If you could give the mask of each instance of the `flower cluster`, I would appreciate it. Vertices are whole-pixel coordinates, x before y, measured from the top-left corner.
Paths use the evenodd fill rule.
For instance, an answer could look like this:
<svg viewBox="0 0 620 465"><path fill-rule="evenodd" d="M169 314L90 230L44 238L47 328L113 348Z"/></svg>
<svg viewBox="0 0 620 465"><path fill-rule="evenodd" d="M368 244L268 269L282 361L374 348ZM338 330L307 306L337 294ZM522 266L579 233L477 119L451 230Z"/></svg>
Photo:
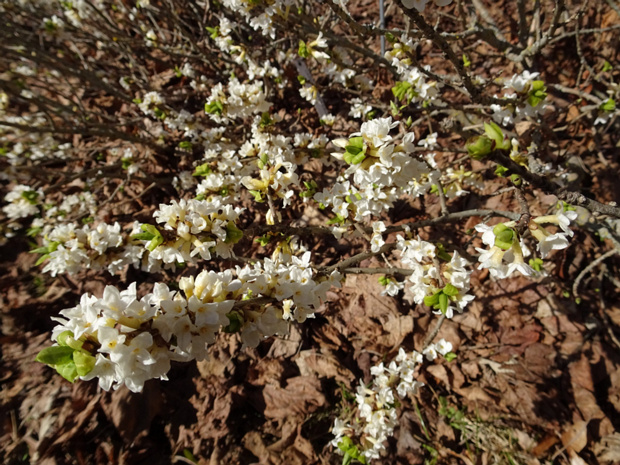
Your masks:
<svg viewBox="0 0 620 465"><path fill-rule="evenodd" d="M172 360L187 361L196 358L200 359L206 357L206 343L213 340L215 331L227 321L225 315L232 307L233 301L225 301L226 294L240 286L230 273L214 278L206 272L198 276L195 286L205 292L196 292L188 286L192 293L189 299L160 283L155 286L154 291L141 299L137 299L135 282L124 292L107 285L101 299L86 294L82 296L80 304L73 308L61 311L62 318L55 318L60 323L54 330L52 338L62 345L59 336L67 333L82 346L92 347L88 354L93 358L89 371L79 376L85 380L98 378L100 387L108 391L113 386L117 388L124 384L133 392L140 392L146 380L154 378L165 379ZM212 301L213 293L206 289L206 282L217 285L217 302Z"/></svg>
<svg viewBox="0 0 620 465"><path fill-rule="evenodd" d="M546 113L549 109L549 105L546 99L547 95L545 86L543 81L536 79L541 73L531 73L525 69L521 75L515 74L511 78L504 80L504 89L509 92L504 94L504 99L508 100L505 105L495 104L491 104L490 108L493 113L492 118L499 124L505 126L514 124L529 118L538 118Z"/></svg>
<svg viewBox="0 0 620 465"><path fill-rule="evenodd" d="M258 31L274 40L276 31L274 24L273 16L284 16L292 3L290 0L281 0L269 1L267 8L255 8L256 4L255 2L244 0L224 0L222 3L232 11L239 12L253 29Z"/></svg>
<svg viewBox="0 0 620 465"><path fill-rule="evenodd" d="M393 42L391 50L387 50L385 54L385 58L390 61L398 73L400 79L392 89L392 92L399 101L403 101L409 104L431 104L443 105L440 99L439 91L443 85L440 83L432 80L428 80L425 72L431 71L428 67L421 70L413 65L412 57L415 53L416 43L410 38L403 36L400 40Z"/></svg>
<svg viewBox="0 0 620 465"><path fill-rule="evenodd" d="M111 274L117 273L126 266L140 267L145 250L143 245L126 237L121 231L120 224L116 223L112 225L101 223L93 227L87 224L79 228L73 223L60 224L52 228L45 228L45 232L42 233L43 245L34 251L43 254L39 262L47 261L43 269L44 272L48 272L53 276L64 273L76 273L84 269L101 270L106 270Z"/></svg>
<svg viewBox="0 0 620 465"><path fill-rule="evenodd" d="M177 263L196 263L198 259L210 260L213 254L226 258L232 256L232 246L241 239L244 233L235 225L243 209L229 204L224 204L216 197L209 201L192 199L188 200L173 201L169 204L161 204L158 210L154 212L153 216L157 223L163 225L163 233L153 226L144 225L140 228L145 232L134 237L147 241L144 246L150 251L149 259L161 260L165 264L173 266Z"/></svg>
<svg viewBox="0 0 620 465"><path fill-rule="evenodd" d="M146 115L154 117L160 117L164 114L162 108L164 104L164 98L157 92L153 91L145 94L143 98L136 101L141 111Z"/></svg>
<svg viewBox="0 0 620 465"><path fill-rule="evenodd" d="M394 143L393 138L388 132L399 124L388 117L375 119L362 124L359 132L352 134L349 139L338 139L332 142L338 147L343 148L345 152L331 153L335 158L344 161L349 165L340 179L334 186L314 195L314 199L325 207L330 205L340 223L349 218L359 222L368 215L377 215L391 208L393 204L401 195L406 194L416 197L427 191L431 185L429 178L430 170L428 164L414 156L414 133L408 133L404 135L400 144Z"/></svg>
<svg viewBox="0 0 620 465"><path fill-rule="evenodd" d="M541 263L534 260L525 263L525 257L531 256L531 252L527 246L524 239L515 229L516 223L512 222L500 223L494 226L483 224L476 225L475 229L482 234L482 241L490 249L475 248L479 253L479 269L488 268L493 278L508 278L513 272L518 271L525 276L532 276L541 270ZM545 258L553 250L561 250L569 246L567 236L572 237L574 233L569 228L571 221L576 219L578 213L570 211L560 211L553 215L544 216L533 218L527 226L527 231L537 240L537 249L541 258ZM541 224L555 224L561 228L563 232L549 233Z"/></svg>
<svg viewBox="0 0 620 465"><path fill-rule="evenodd" d="M240 83L236 77L230 80L226 89L220 82L212 88L212 92L205 105L205 110L209 115L212 120L218 123L228 123L239 118L244 118L256 114L260 114L269 110L271 103L265 100L266 96L263 90L263 83L259 81L247 84Z"/></svg>
<svg viewBox="0 0 620 465"><path fill-rule="evenodd" d="M5 195L4 199L8 204L3 207L2 210L10 220L15 220L35 215L39 213L38 205L43 199L43 191L40 189L34 190L26 185L15 185L9 193Z"/></svg>
<svg viewBox="0 0 620 465"><path fill-rule="evenodd" d="M163 226L162 232L155 225L134 223L129 234L122 233L119 223L111 225L100 223L95 226L87 224L79 228L73 223L62 223L52 227L45 225L42 229L43 246L35 250L43 255L39 261L49 260L42 270L54 276L60 273L75 273L83 269L106 270L111 274L117 273L128 265L151 272L159 271L162 267L172 269L179 263L197 263L199 259L209 260L214 255L226 258L231 257L233 245L240 240L243 234L236 224L243 209L219 202L218 197L210 201L188 200L173 201L169 204L161 204L159 209L153 214L155 221Z"/></svg>
<svg viewBox="0 0 620 465"><path fill-rule="evenodd" d="M214 40L216 46L223 52L230 56L233 61L239 65L246 64L248 77L251 81L256 77L267 77L282 78L282 71L278 68L274 66L267 59L260 64L260 58L253 56L252 51L247 48L243 43L236 43L231 36L233 23L225 17L219 18L219 25L216 27L206 27L211 34L211 39ZM197 88L205 85L193 80L192 87Z"/></svg>
<svg viewBox="0 0 620 465"><path fill-rule="evenodd" d="M466 269L468 262L455 251L451 256L443 249L420 239L406 239L399 235L397 247L401 255L401 264L414 272L407 278L410 285L408 290L411 294L414 302L418 304L424 304L434 309L437 314L443 314L448 318L452 318L455 311L461 313L468 304L474 299L474 295L469 294L471 270Z"/></svg>
<svg viewBox="0 0 620 465"><path fill-rule="evenodd" d="M34 128L47 125L47 120L44 114L35 114L19 116L6 115L2 114L2 94L0 94L0 115L5 123L16 125L20 127L6 127L0 126L0 134L4 140L2 154L11 166L16 167L24 165L29 161L42 161L48 159L65 159L73 146L69 143L60 143L53 134L40 131L28 131L20 128L25 127ZM7 173L3 172L0 176L6 179ZM4 106L8 106L8 96L7 101Z"/></svg>
<svg viewBox="0 0 620 465"><path fill-rule="evenodd" d="M152 292L138 300L135 283L123 292L112 286L105 287L102 299L85 294L77 306L60 312L63 317L54 319L60 323L54 330L52 338L59 344L51 348L53 353L55 347L67 347L67 336L73 341L69 346L78 347L82 367L75 372L45 356L40 360L53 366L62 373L73 372L72 381L78 376L84 380L98 378L100 386L106 390L124 385L135 392L141 391L145 381L154 378L165 379L171 362L204 359L207 355L207 345L214 343L216 334L221 330L239 333L244 346L256 347L264 337L287 333L290 319L301 323L312 316L326 298L328 288L339 285L340 275L336 272L319 279L314 277L310 264L310 252L306 252L300 257L280 253L263 263L236 269L236 279L231 269L222 272L204 271L195 276L181 278L178 292L161 283L156 284ZM75 358L68 363L77 363Z"/></svg>
<svg viewBox="0 0 620 465"><path fill-rule="evenodd" d="M416 380L416 371L423 362L425 355L428 361L434 360L438 353L445 357L452 349L452 344L442 339L438 343L429 345L421 354L416 351L407 354L401 347L397 356L386 366L382 363L371 368L372 380L370 384L366 385L361 381L357 388L355 398L357 411L354 419L347 421L336 417L332 432L336 436L330 443L339 449L342 453L346 453L363 462L380 458L382 452L386 450L385 443L388 438L392 436L398 419L397 414L398 398L403 399L410 395L415 395L423 383Z"/></svg>

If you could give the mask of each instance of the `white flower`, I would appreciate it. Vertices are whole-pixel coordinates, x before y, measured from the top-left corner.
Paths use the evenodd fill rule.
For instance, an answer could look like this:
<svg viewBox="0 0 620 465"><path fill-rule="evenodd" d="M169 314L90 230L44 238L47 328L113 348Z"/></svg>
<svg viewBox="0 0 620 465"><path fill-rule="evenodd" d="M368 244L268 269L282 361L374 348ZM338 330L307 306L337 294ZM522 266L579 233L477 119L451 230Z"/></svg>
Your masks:
<svg viewBox="0 0 620 465"><path fill-rule="evenodd" d="M493 245L489 250L478 248L475 249L481 254L479 257L479 263L478 269L482 269L486 268L489 269L491 276L497 278L504 278L508 275L506 266L502 263L505 251Z"/></svg>
<svg viewBox="0 0 620 465"><path fill-rule="evenodd" d="M398 125L398 122L392 122L391 116L387 118L379 118L366 122L361 125L360 132L352 134L353 136L357 136L361 135L366 142L370 145L377 148L392 140L392 138L389 134L390 130Z"/></svg>
<svg viewBox="0 0 620 465"><path fill-rule="evenodd" d="M379 233L377 234L373 234L371 238L371 251L374 253L378 253L383 245L385 244L385 242L382 237L383 236Z"/></svg>
<svg viewBox="0 0 620 465"><path fill-rule="evenodd" d="M435 132L430 134L426 137L427 138L421 139L418 143L418 145L420 145L427 149L432 149L436 147L437 145L437 133Z"/></svg>
<svg viewBox="0 0 620 465"><path fill-rule="evenodd" d="M326 53L315 49L318 48L327 48L328 46L326 39L322 37L323 35L321 31L318 36L315 40L308 43L307 47L313 57L318 60L327 60L331 57Z"/></svg>
<svg viewBox="0 0 620 465"><path fill-rule="evenodd" d="M5 195L4 200L9 204L2 208L3 212L11 219L25 218L39 213L38 205L43 203L43 192L40 188L35 190L26 185L18 185L13 187L9 193Z"/></svg>
<svg viewBox="0 0 620 465"><path fill-rule="evenodd" d="M154 42L156 42L158 38L153 29L150 29L146 34L145 36L147 40L147 44L150 45Z"/></svg>
<svg viewBox="0 0 620 465"><path fill-rule="evenodd" d="M568 247L569 243L564 234L559 233L546 236L544 240L538 242L538 249L540 252L542 258L545 258L551 250L560 250Z"/></svg>
<svg viewBox="0 0 620 465"><path fill-rule="evenodd" d="M431 344L425 349L422 352L428 361L432 361L436 359L437 357L437 350L435 346L436 345Z"/></svg>
<svg viewBox="0 0 620 465"><path fill-rule="evenodd" d="M570 228L570 222L575 220L578 216L577 212L569 210L565 212L561 210L554 215L545 216L534 218L533 221L538 224L546 223L550 223L558 225L563 231L563 232L573 238L574 233Z"/></svg>
<svg viewBox="0 0 620 465"><path fill-rule="evenodd" d="M301 87L299 91L301 97L308 101L309 102L313 105L317 104L316 103L318 92L315 86L313 85L308 85Z"/></svg>
<svg viewBox="0 0 620 465"><path fill-rule="evenodd" d="M350 103L351 103L351 108L349 112L349 116L356 118L363 118L366 114L372 110L372 108L369 104L364 104L360 98L353 98Z"/></svg>
<svg viewBox="0 0 620 465"><path fill-rule="evenodd" d="M327 126L331 127L332 126L333 126L336 120L336 118L334 115L330 114L326 114L321 117L321 122Z"/></svg>
<svg viewBox="0 0 620 465"><path fill-rule="evenodd" d="M116 374L116 364L114 363L101 353L96 354L96 360L94 368L86 375L81 377L82 380L87 381L98 377L98 383L101 388L106 391L109 391L113 384L117 382L117 387L122 383L122 379Z"/></svg>
<svg viewBox="0 0 620 465"><path fill-rule="evenodd" d="M538 77L540 73L536 72L532 73L525 69L521 75L514 74L511 78L506 80L504 84L504 88L514 89L518 92L523 92L528 85Z"/></svg>
<svg viewBox="0 0 620 465"><path fill-rule="evenodd" d="M435 344L436 349L438 353L444 356L448 353L451 352L453 347L451 343L442 338L442 339Z"/></svg>
<svg viewBox="0 0 620 465"><path fill-rule="evenodd" d="M381 294L382 295L387 295L394 296L398 295L399 291L403 289L404 287L404 283L400 282L390 279Z"/></svg>
<svg viewBox="0 0 620 465"><path fill-rule="evenodd" d="M122 334L115 328L103 326L98 329L97 336L100 345L99 352L110 354L115 351L120 349L118 347L123 345L127 335Z"/></svg>

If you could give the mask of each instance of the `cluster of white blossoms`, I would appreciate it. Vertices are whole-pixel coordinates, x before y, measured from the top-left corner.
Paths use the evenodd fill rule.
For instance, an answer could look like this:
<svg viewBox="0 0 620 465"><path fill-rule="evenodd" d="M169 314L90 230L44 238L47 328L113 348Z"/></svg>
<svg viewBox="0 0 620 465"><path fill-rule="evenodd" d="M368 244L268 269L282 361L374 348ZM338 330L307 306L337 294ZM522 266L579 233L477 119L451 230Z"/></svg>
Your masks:
<svg viewBox="0 0 620 465"><path fill-rule="evenodd" d="M432 185L429 176L431 170L427 163L415 157L414 133L408 133L403 136L400 144L395 143L389 132L399 124L389 117L375 119L362 124L360 132L352 134L349 139L338 139L332 142L338 147L343 148L345 152L332 153L332 156L349 164L343 175L332 187L315 194L314 199L325 207L330 206L341 223L348 218L358 221L369 215L378 215L392 207L394 202L404 193L416 197L426 192Z"/></svg>
<svg viewBox="0 0 620 465"><path fill-rule="evenodd" d="M271 64L268 59L260 63L260 58L255 58L245 45L241 43L236 43L231 36L232 28L234 24L225 17L220 17L218 27L206 28L210 33L211 38L219 49L230 56L233 61L238 64L247 66L248 79L252 80L256 77L267 77L282 78L282 72L276 67ZM192 87L197 88L197 82L193 81Z"/></svg>
<svg viewBox="0 0 620 465"><path fill-rule="evenodd" d="M84 192L78 195L74 194L63 196L59 204L55 204L50 198L46 198L43 191L39 188L36 189L23 184L14 186L9 193L5 195L4 200L8 203L1 208L8 220L4 233L6 237L12 237L14 232L23 228L22 220L33 217L30 226L29 235L33 236L40 232L49 232L54 226L65 222L64 218L68 215L76 216L84 216L93 215L96 211L96 202L91 192Z"/></svg>
<svg viewBox="0 0 620 465"><path fill-rule="evenodd" d="M499 278L509 277L513 272L518 271L525 276L532 276L541 271L540 264L535 260L529 260L529 264L525 262L525 257L532 255L523 238L515 229L516 223L512 221L493 225L479 224L474 228L482 234L482 241L490 249L475 248L479 253L479 269L488 268L492 277ZM541 258L546 258L552 250L559 250L569 247L567 236L572 237L574 233L570 228L570 222L577 218L577 213L573 211L565 211L561 210L555 214L533 218L527 226L527 230L536 241L538 252ZM541 224L553 224L561 228L562 232L549 233Z"/></svg>
<svg viewBox="0 0 620 465"><path fill-rule="evenodd" d="M392 49L386 51L385 58L390 61L398 73L400 80L393 88L393 94L400 100L405 100L408 104L415 103L432 103L438 105L444 105L439 98L439 94L442 84L435 81L429 81L423 71L413 65L411 56L415 56L416 43L404 34L399 41L395 41L392 45ZM424 71L431 71L428 67Z"/></svg>
<svg viewBox="0 0 620 465"><path fill-rule="evenodd" d="M68 216L76 217L79 216L94 216L97 212L97 202L95 196L90 192L84 191L78 194L71 194L62 196L59 203L53 205L49 205L46 198L46 204L44 212L45 218L41 218L43 224L49 225L55 222L59 223ZM34 220L32 226L37 226Z"/></svg>
<svg viewBox="0 0 620 465"><path fill-rule="evenodd" d="M354 98L350 101L351 107L349 112L349 116L356 118L364 118L366 114L373 110L370 105L363 103L360 98Z"/></svg>
<svg viewBox="0 0 620 465"><path fill-rule="evenodd" d="M275 252L274 257L242 268L237 268L236 274L245 284L243 298L245 299L256 296L264 296L269 297L282 303L278 316L282 320L302 323L308 318L314 317L314 312L319 308L321 301L326 299L326 293L332 287L340 287L341 274L335 270L328 276L314 278L310 262L311 252L304 252L300 257L284 253ZM269 322L259 315L254 315L249 311L250 318L245 317L247 324L241 332L244 344L255 348L259 341L254 334L258 329L263 336L271 335L265 332L264 328L269 327ZM271 334L278 332L273 328Z"/></svg>
<svg viewBox="0 0 620 465"><path fill-rule="evenodd" d="M62 2L61 5L63 8L63 14L64 16L72 26L78 29L82 27L82 22L97 14L97 12L93 6L93 5L99 8L104 8L105 3L101 0L98 0L92 3L85 0L77 0L70 2Z"/></svg>
<svg viewBox="0 0 620 465"><path fill-rule="evenodd" d="M7 204L1 209L10 220L16 220L39 214L39 204L43 202L44 195L42 189L34 189L26 185L20 184L13 187L10 192L5 195L4 199Z"/></svg>
<svg viewBox="0 0 620 465"><path fill-rule="evenodd" d="M342 453L349 452L350 456L359 453L364 460L371 460L380 458L383 451L386 451L385 443L388 438L392 436L398 419L397 414L398 398L404 399L410 394L415 395L423 383L416 380L416 370L424 362L424 355L428 361L434 360L438 354L444 356L452 351L452 344L443 339L435 344L430 344L421 354L416 351L407 354L401 347L395 359L386 366L382 362L370 370L373 377L371 384L366 385L360 380L355 397L357 410L353 419L348 421L336 417L332 432L335 437L330 443ZM355 452L351 451L351 444L355 444Z"/></svg>
<svg viewBox="0 0 620 465"><path fill-rule="evenodd" d="M307 162L311 157L323 154L328 141L325 136L313 136L306 133L296 134L294 138L282 136L263 129L260 124L260 118L256 117L252 126L252 136L239 148L238 153L246 168L236 170L238 175L240 184L247 188L257 202L264 202L270 199L280 199L285 207L292 203L295 193L294 187L300 184L299 177L296 172L299 166ZM270 208L267 213L267 224L274 224L278 218L278 212ZM252 159L253 163L248 165L247 161Z"/></svg>
<svg viewBox="0 0 620 465"><path fill-rule="evenodd" d="M163 268L174 269L177 264L196 264L200 259L209 260L213 255L226 258L231 257L234 244L240 240L244 233L235 225L243 209L222 202L216 197L208 201L194 199L173 201L169 204L162 204L153 214L155 221L160 224L161 231L155 225L134 223L129 233L123 233L118 223L111 225L100 223L95 226L87 224L79 228L73 223L62 223L52 227L48 224L41 228L43 245L35 251L43 254L41 261L48 260L43 270L54 276L61 273L77 273L83 269L106 270L111 274L116 274L128 265L150 272L157 272Z"/></svg>
<svg viewBox="0 0 620 465"><path fill-rule="evenodd" d="M61 143L50 133L34 131L29 131L16 127L0 126L0 136L4 140L2 154L9 164L14 167L22 166L29 161L40 161L53 158L66 159L72 147L70 143ZM45 115L37 114L18 116L4 115L0 112L4 122L24 127L35 128L39 126L47 126L48 121ZM8 179L6 171L0 174L0 179Z"/></svg>
<svg viewBox="0 0 620 465"><path fill-rule="evenodd" d="M430 307L438 314L443 314L448 318L452 318L455 311L461 313L468 304L474 299L474 295L469 294L471 270L467 269L468 262L455 251L451 255L433 244L419 239L405 239L400 234L397 238L397 249L401 255L400 260L403 266L413 272L407 279L410 291L416 304L424 304Z"/></svg>
<svg viewBox="0 0 620 465"><path fill-rule="evenodd" d="M93 226L87 224L79 228L74 224L68 223L49 228L44 228L42 235L43 246L35 250L43 254L40 261L48 260L42 271L48 272L53 276L64 273L74 274L84 269L101 270L106 270L111 274L116 274L128 265L139 267L145 251L144 247L140 242L129 239L121 232L121 226L117 223L110 225L103 223Z"/></svg>
<svg viewBox="0 0 620 465"><path fill-rule="evenodd" d="M149 259L161 260L165 264L173 267L178 263L197 263L199 259L210 260L213 254L223 258L231 257L233 245L241 239L243 233L236 225L239 215L244 209L223 203L216 197L208 201L192 199L188 200L173 201L169 204L160 204L159 209L154 212L153 216L157 223L163 225L163 233L153 226L141 225L145 235L153 235L150 239L146 236L137 236L147 241L144 246L150 251Z"/></svg>
<svg viewBox="0 0 620 465"><path fill-rule="evenodd" d="M272 16L279 16L286 17L287 13L294 4L293 0L270 0L265 8L262 4L260 8L256 2L249 0L224 0L222 4L231 10L241 14L249 25L255 30L259 31L265 36L275 39L276 35L276 30Z"/></svg>
<svg viewBox="0 0 620 465"><path fill-rule="evenodd" d="M142 99L136 101L141 111L146 115L154 117L159 117L162 113L162 108L165 103L163 98L160 93L153 91L146 93Z"/></svg>
<svg viewBox="0 0 620 465"><path fill-rule="evenodd" d="M205 105L205 110L213 121L222 124L226 124L238 118L245 118L256 114L260 114L269 110L271 103L265 100L266 96L263 89L264 85L262 81L258 80L251 83L240 83L237 78L231 78L226 88L220 82L213 87L211 93Z"/></svg>
<svg viewBox="0 0 620 465"><path fill-rule="evenodd" d="M244 346L255 347L266 337L288 333L288 320L304 321L318 309L329 288L339 285L340 275L336 271L329 276L315 279L310 263L310 252L306 252L300 257L281 253L261 263L223 272L203 271L195 276L180 278L178 291L171 290L166 284L156 283L152 292L138 300L135 282L126 290L120 291L113 286L107 286L101 298L84 294L77 306L60 312L62 317L54 319L60 323L53 331L52 339L65 346L67 334L81 350L82 368L77 373L83 381L98 378L100 387L107 390L125 385L134 392L140 392L146 380L155 378L166 379L172 360L185 362L207 358L207 345L215 342L216 334L222 330L239 333Z"/></svg>
<svg viewBox="0 0 620 465"><path fill-rule="evenodd" d="M394 296L408 284L408 290L416 304L425 304L434 309L436 314L444 314L448 318L452 318L455 310L461 313L474 296L469 294L471 271L466 268L470 264L455 251L451 256L441 248L420 239L405 239L402 235L398 235L396 249L400 255L400 262L405 269L412 271L406 282L399 282L392 278L384 277L379 280L385 287L383 294ZM381 221L373 223L373 233L371 239L371 251L377 254L385 243L381 234L387 229Z"/></svg>
<svg viewBox="0 0 620 465"><path fill-rule="evenodd" d="M329 51L332 59L326 63L322 63L322 70L333 82L338 83L348 88L354 87L363 92L367 92L373 88L373 81L366 75L354 71L355 65L353 60L345 48L336 45L330 48Z"/></svg>
<svg viewBox="0 0 620 465"><path fill-rule="evenodd" d="M536 119L545 114L549 109L549 105L546 99L546 88L543 81L536 79L540 73L531 73L526 70L523 73L514 75L510 78L504 80L504 89L508 92L502 97L510 101L503 105L497 104L491 104L490 107L494 121L504 126L515 124L528 118Z"/></svg>

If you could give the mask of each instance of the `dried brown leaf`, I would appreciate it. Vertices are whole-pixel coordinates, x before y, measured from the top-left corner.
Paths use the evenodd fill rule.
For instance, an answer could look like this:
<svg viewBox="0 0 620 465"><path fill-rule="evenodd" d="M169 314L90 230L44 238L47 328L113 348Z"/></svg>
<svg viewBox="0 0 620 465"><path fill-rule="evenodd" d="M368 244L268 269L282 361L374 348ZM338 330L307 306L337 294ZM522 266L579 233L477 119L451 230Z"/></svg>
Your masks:
<svg viewBox="0 0 620 465"><path fill-rule="evenodd" d="M153 419L161 412L162 406L162 395L159 382L153 381L145 383L142 393L134 393L130 391L124 386L104 397L101 401L101 406L106 415L116 428L123 439L128 443L132 443L140 433L149 431Z"/></svg>
<svg viewBox="0 0 620 465"><path fill-rule="evenodd" d="M283 388L273 385L266 385L263 390L265 405L264 415L268 418L277 419L284 419L293 416L300 416L304 417L326 403L326 399L321 391L321 387L318 378L310 376L300 376L287 379L287 386Z"/></svg>
<svg viewBox="0 0 620 465"><path fill-rule="evenodd" d="M562 434L561 438L563 446L568 450L571 450L578 453L586 447L587 443L587 428L588 422L582 421L578 421L573 424L567 426Z"/></svg>
<svg viewBox="0 0 620 465"><path fill-rule="evenodd" d="M319 354L313 350L300 351L298 358L296 357L295 362L299 368L300 372L302 376L309 376L316 375L320 378L326 377L334 379L341 383L348 385L356 378L351 371L340 364L336 358L330 355Z"/></svg>

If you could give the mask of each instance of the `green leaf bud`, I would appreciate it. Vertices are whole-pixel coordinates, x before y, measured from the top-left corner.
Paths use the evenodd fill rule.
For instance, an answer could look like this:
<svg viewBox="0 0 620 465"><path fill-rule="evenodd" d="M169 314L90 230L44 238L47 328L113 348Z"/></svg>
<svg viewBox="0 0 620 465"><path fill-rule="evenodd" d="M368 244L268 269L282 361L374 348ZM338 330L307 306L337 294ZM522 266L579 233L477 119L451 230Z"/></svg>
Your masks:
<svg viewBox="0 0 620 465"><path fill-rule="evenodd" d="M467 141L466 148L470 157L476 160L482 160L487 156L494 150L496 143L491 139L485 136L474 136Z"/></svg>

